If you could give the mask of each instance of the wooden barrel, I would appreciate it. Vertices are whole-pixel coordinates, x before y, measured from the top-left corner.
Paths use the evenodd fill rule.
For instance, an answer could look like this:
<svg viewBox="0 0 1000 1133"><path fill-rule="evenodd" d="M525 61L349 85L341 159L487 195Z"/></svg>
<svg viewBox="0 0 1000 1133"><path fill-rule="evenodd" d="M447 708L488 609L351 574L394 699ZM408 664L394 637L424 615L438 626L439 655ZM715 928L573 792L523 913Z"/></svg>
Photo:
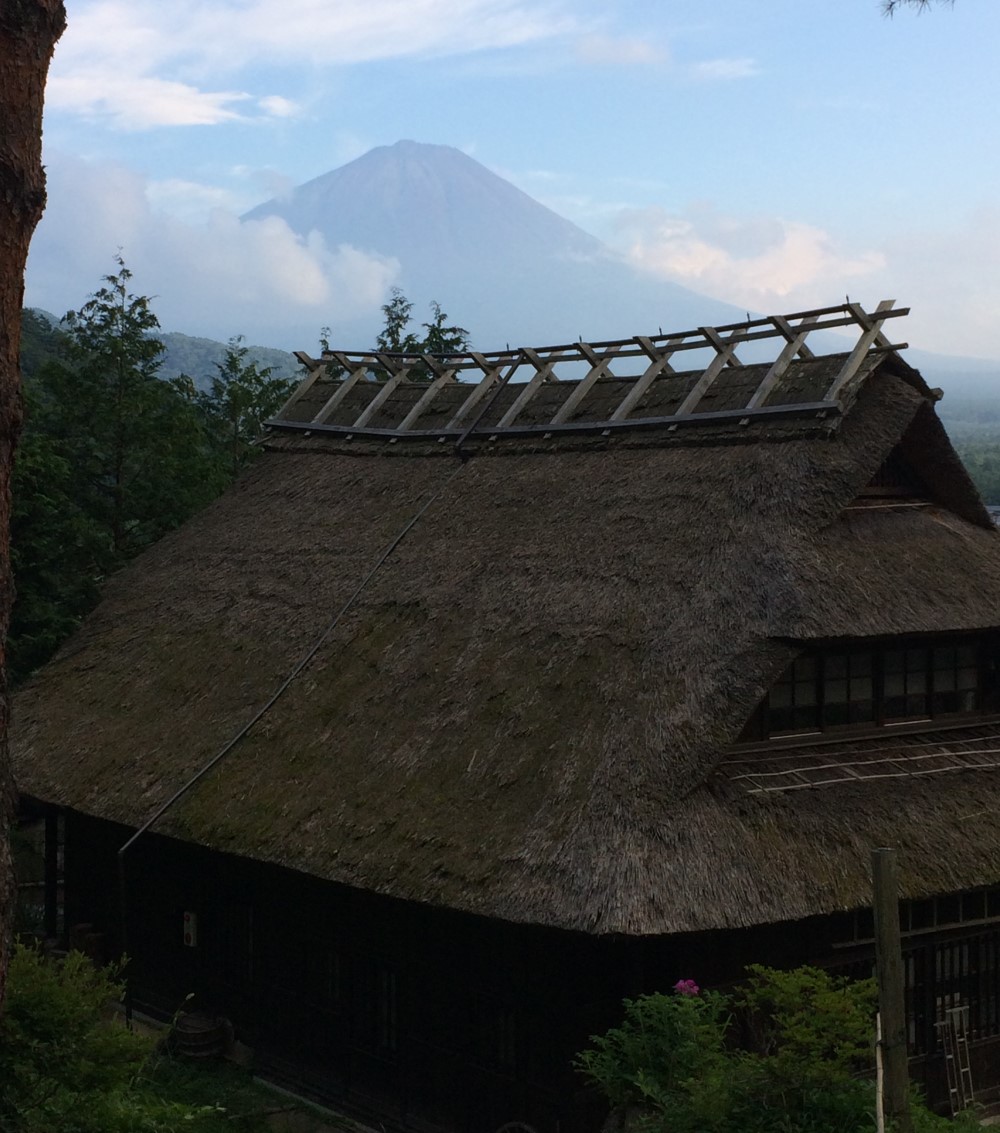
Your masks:
<svg viewBox="0 0 1000 1133"><path fill-rule="evenodd" d="M171 1047L179 1056L195 1060L206 1060L220 1057L224 1052L229 1038L229 1027L225 1019L203 1012L185 1012L177 1016L171 1032Z"/></svg>

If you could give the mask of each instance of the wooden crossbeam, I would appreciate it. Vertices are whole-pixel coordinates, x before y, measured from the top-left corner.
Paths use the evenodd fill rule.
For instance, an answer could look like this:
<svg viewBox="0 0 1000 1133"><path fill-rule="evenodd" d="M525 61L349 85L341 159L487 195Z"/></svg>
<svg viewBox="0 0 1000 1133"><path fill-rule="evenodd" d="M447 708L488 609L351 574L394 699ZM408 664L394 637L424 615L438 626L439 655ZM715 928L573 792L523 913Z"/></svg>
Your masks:
<svg viewBox="0 0 1000 1133"><path fill-rule="evenodd" d="M295 388L289 397L276 413L278 417L283 415L296 403L300 400L303 396L323 374L325 368L323 363L312 358L305 352L295 351L294 355L301 365L305 367L308 375Z"/></svg>
<svg viewBox="0 0 1000 1133"><path fill-rule="evenodd" d="M871 330L873 323L873 319L864 309L859 303L851 302L847 304L848 308L854 316L858 324L866 330ZM891 343L882 331L880 330L875 339L873 345L887 349L891 348Z"/></svg>
<svg viewBox="0 0 1000 1133"><path fill-rule="evenodd" d="M738 340L736 336L732 336L728 339L722 339L713 328L702 328L705 335L717 351L715 358L710 362L676 411L677 416L684 416L693 412L697 405L723 369L735 361L734 350Z"/></svg>
<svg viewBox="0 0 1000 1133"><path fill-rule="evenodd" d="M658 376L665 372L674 372L668 361L676 348L674 344L681 342L680 338L675 340L669 339L660 349L657 357L655 346L651 363L633 385L611 416L612 421L625 421L632 411ZM649 348L653 346L651 339L644 339L643 352L649 354Z"/></svg>
<svg viewBox="0 0 1000 1133"><path fill-rule="evenodd" d="M582 342L543 348L464 353L446 356L371 352L325 351L318 361L301 352L297 356L308 372L280 412L284 418L334 363L344 371L345 377L335 383L327 401L312 418L311 425L324 425L357 385L377 370L389 376L372 391L372 396L350 428L372 433L370 424L402 385L410 386L415 366L434 375L413 399L394 431L411 436L422 434L419 424L445 386L458 383L464 374L474 370L472 387L443 431L460 431L470 419L478 423L496 400L497 384L506 385L521 366L530 365L534 371L491 430L507 433L521 429L516 424L546 382L558 381L556 365L588 363L584 378L574 382L549 422L550 428L567 429L571 420L584 426L589 396L602 377L621 379L625 393L608 421L616 427L644 423L652 418L632 417L652 385L661 377L674 376L678 352L709 349L715 352L671 417L675 419L693 415L724 369L742 366L736 348L762 340L783 339L781 351L745 405L748 414L762 409L796 359L810 360L816 357L806 340L815 331L851 326L862 331L821 404L832 405L871 351L896 349L883 332L884 321L909 313L886 300L870 313L856 302L782 316L761 317L719 327L703 327L668 335L642 336L590 344ZM628 381L617 365L633 359L646 364L641 374Z"/></svg>
<svg viewBox="0 0 1000 1133"><path fill-rule="evenodd" d="M715 350L726 354L725 365L729 367L740 367L742 363L735 354L735 346L740 340L738 335L731 336L727 339L723 339L716 329L712 327L705 327L700 330L707 341Z"/></svg>
<svg viewBox="0 0 1000 1133"><path fill-rule="evenodd" d="M816 331L863 325L866 330L871 317L857 304L849 304L777 316L761 317L737 324L721 325L711 329L728 343L747 343L781 337L786 339L796 331L793 322L816 317ZM651 361L661 358L661 352L668 345L672 352L701 349L710 344L703 328L657 336L637 336L626 339L602 341L583 345L600 354L612 353L619 359L646 357ZM481 367L475 358L485 359L489 367L508 363L519 352L508 349L503 351L458 354L448 357L447 364L455 367L457 372ZM579 342L538 348L533 352L540 357L562 362L586 361L587 357ZM358 360L373 360L373 351L358 352L336 352L336 357L347 360L344 364L347 369L352 369ZM880 312L883 318L901 317L909 312L906 308ZM383 354L386 359L408 359L411 365L418 355ZM800 352L800 357L811 357L811 352L806 348ZM323 359L328 362L335 352L326 352ZM887 346L882 339L877 345ZM302 355L302 360L306 363L308 356ZM669 367L662 372L672 372Z"/></svg>
<svg viewBox="0 0 1000 1133"><path fill-rule="evenodd" d="M474 387L447 426L449 430L457 429L485 396L488 391L494 388L498 381L510 378L523 361L519 354L512 358L509 354L504 354L499 362L492 363L481 352L471 352L469 356L483 373L483 377ZM504 376L502 372L508 364L510 368Z"/></svg>
<svg viewBox="0 0 1000 1133"><path fill-rule="evenodd" d="M794 332L784 319L785 327L781 328L788 338L786 345L770 368L755 392L747 403L747 408L755 408L762 404L784 374L795 357L800 356L803 350L809 351L806 357L814 357L805 345L806 338L816 323L817 318L813 317L802 321Z"/></svg>
<svg viewBox="0 0 1000 1133"><path fill-rule="evenodd" d="M455 366L446 366L430 358L425 358L424 363L435 371L436 376L428 385L426 390L398 427L402 431L408 431L430 405L442 387L453 383L456 370Z"/></svg>
<svg viewBox="0 0 1000 1133"><path fill-rule="evenodd" d="M324 423L330 415L340 404L359 381L367 378L370 364L368 360L358 363L353 363L345 354L338 352L331 352L332 359L349 371L347 375L338 385L333 393L315 415L313 419L314 423L319 424Z"/></svg>
<svg viewBox="0 0 1000 1133"><path fill-rule="evenodd" d="M556 379L553 370L555 363L562 359L557 355L544 361L537 350L529 348L521 348L521 353L535 367L536 372L497 424L498 429L509 428L533 398L543 383Z"/></svg>
<svg viewBox="0 0 1000 1133"><path fill-rule="evenodd" d="M639 346L648 359L653 362L660 362L662 350L654 346L651 340L648 336L635 336L634 340ZM663 358L659 372L667 374L677 373L675 369L668 361L670 355L669 353Z"/></svg>
<svg viewBox="0 0 1000 1133"><path fill-rule="evenodd" d="M551 424L560 424L568 419L584 399L594 384L607 373L610 362L618 353L613 349L600 356L590 345L580 342L577 348L591 364L591 368L553 417Z"/></svg>
<svg viewBox="0 0 1000 1133"><path fill-rule="evenodd" d="M389 371L391 375L384 383L380 383L381 388L376 396L363 411L351 427L358 428L363 428L380 409L404 380L417 359L413 358L409 361L383 353L379 353L375 356L378 360L379 364Z"/></svg>
<svg viewBox="0 0 1000 1133"><path fill-rule="evenodd" d="M826 400L834 401L843 388L857 372L874 342L880 338L884 318L879 318L880 313L888 313L894 305L895 300L883 300L878 304L872 318L868 322L867 328L861 336L835 379L827 391Z"/></svg>
<svg viewBox="0 0 1000 1133"><path fill-rule="evenodd" d="M518 425L502 430L498 426L486 425L482 431L491 437L500 434L507 436L544 439L562 435L610 434L623 431L659 430L669 427L675 428L713 425L799 418L812 419L819 430L825 428L824 422L837 418L841 412L839 405L828 402L809 402L778 406L767 406L752 410L743 408L706 412L679 417L675 415L639 418L626 421L604 420L568 423L554 426L550 423ZM400 437L399 429L394 428L323 425L272 419L264 423L277 431L312 432L336 436L364 436L376 438ZM407 435L414 439L447 439L461 436L464 440L469 433L447 427L412 431Z"/></svg>
<svg viewBox="0 0 1000 1133"><path fill-rule="evenodd" d="M797 327L793 328L788 318L784 316L773 316L771 320L780 333L790 342L795 338L799 337L799 331L806 326L814 327L819 317L814 315L803 318ZM797 353L799 357L807 360L815 357L814 353L805 343L805 335L802 335ZM806 335L810 332L806 330Z"/></svg>

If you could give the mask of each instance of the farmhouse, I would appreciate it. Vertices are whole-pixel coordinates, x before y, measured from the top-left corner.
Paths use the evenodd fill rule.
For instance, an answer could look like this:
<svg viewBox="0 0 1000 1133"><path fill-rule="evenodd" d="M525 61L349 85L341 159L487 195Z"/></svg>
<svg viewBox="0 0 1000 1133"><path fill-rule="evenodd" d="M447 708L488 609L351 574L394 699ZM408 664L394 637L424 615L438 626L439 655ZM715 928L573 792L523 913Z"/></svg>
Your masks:
<svg viewBox="0 0 1000 1133"><path fill-rule="evenodd" d="M940 1097L942 1069L933 1026L948 1006L969 1005L976 1086L999 1085L994 1044L1000 1041L1000 845L993 816L1000 803L1000 537L936 417L932 392L887 335L901 311L887 301L870 313L854 304L678 334L440 358L328 352L268 429L263 455L225 496L109 582L101 606L15 700L14 758L25 802L48 815L50 892L63 885L66 927L87 923L111 952L128 948L136 1005L168 1015L192 992L199 1006L226 1014L269 1072L394 1128L486 1133L517 1119L544 1133L596 1129L602 1112L569 1065L589 1034L616 1021L621 997L693 977L702 985L734 980L748 961L864 970L871 960L869 850L899 847L912 1069Z"/></svg>

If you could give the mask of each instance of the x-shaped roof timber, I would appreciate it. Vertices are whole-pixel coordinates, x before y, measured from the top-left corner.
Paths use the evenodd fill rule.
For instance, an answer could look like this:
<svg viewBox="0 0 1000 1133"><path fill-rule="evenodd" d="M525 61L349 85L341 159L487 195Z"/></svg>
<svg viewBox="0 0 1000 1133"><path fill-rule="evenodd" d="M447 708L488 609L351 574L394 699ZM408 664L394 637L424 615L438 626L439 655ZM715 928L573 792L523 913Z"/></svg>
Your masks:
<svg viewBox="0 0 1000 1133"><path fill-rule="evenodd" d="M883 300L871 313L854 303L659 336L642 336L590 344L582 342L541 348L437 355L325 350L319 360L297 353L308 373L276 418L266 423L270 428L391 439L464 439L475 431L496 395L523 369L534 370L496 423L483 426L480 432L491 437L601 432L717 422L724 419L840 413L838 398L869 354L904 349L905 343L891 344L881 329L886 320L907 315L909 308L894 309L894 300ZM820 400L781 402L772 398L792 363L817 358L806 342L811 334L854 325L861 334ZM739 407L698 412L722 372L743 366L736 352L738 346L769 339L783 340L784 346L750 396ZM656 380L678 375L670 361L683 352L708 349L713 355L669 417L644 415L637 407ZM444 426L421 429L416 426L444 389L459 386L470 390ZM527 423L521 419L541 387L565 384L568 394L548 421ZM402 387L417 387L423 392L396 424L375 428L371 424ZM605 402L596 417L588 412L588 397L601 379L620 379L625 392L609 415ZM329 424L329 420L358 386L370 386L373 395L350 423ZM301 414L303 398L316 382L329 377L332 367L342 373L332 381L332 393L306 421ZM559 379L555 367L589 366L583 378ZM616 374L611 366L624 363L632 366L629 374ZM636 373L636 359L644 367Z"/></svg>

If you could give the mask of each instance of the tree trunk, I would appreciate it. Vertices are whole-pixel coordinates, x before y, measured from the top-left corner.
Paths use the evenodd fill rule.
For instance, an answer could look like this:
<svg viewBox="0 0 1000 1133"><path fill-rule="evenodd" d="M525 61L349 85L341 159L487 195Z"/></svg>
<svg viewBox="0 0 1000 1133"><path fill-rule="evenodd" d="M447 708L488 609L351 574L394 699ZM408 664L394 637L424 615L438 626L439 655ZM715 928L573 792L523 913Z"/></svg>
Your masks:
<svg viewBox="0 0 1000 1133"><path fill-rule="evenodd" d="M9 550L10 488L12 461L22 417L19 357L24 272L30 240L45 205L45 179L41 159L42 112L45 83L54 47L66 24L63 0L0 0L0 643L5 643L13 595ZM7 740L9 713L5 650L0 647L0 1007L6 986L7 962L15 894L9 835L14 803L14 789Z"/></svg>

